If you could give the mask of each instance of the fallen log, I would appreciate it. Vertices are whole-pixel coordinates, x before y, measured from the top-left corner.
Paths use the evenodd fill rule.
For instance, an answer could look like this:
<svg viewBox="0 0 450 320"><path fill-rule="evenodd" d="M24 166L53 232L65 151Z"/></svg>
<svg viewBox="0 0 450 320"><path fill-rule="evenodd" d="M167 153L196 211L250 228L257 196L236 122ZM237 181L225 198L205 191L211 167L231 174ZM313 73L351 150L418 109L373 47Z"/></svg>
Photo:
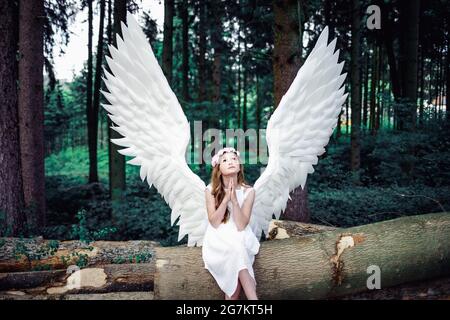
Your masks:
<svg viewBox="0 0 450 320"><path fill-rule="evenodd" d="M140 291L134 292L122 292L100 293L78 294L54 294L50 295L46 294L38 294L34 295L30 294L20 291L10 291L6 292L0 292L0 300L153 300L153 292L144 292Z"/></svg>
<svg viewBox="0 0 450 320"><path fill-rule="evenodd" d="M69 241L45 240L41 237L25 239L15 238L0 238L0 272L5 272L51 270L64 269L71 265L75 264L81 267L119 263L150 262L154 253L153 249L160 244L154 241L95 241L90 243L86 243L81 241Z"/></svg>
<svg viewBox="0 0 450 320"><path fill-rule="evenodd" d="M409 283L387 288L333 298L331 300L424 300L450 300L450 277L434 279ZM27 294L25 291L8 291L0 292L0 300L153 300L153 291L145 292L119 292L101 293L79 294Z"/></svg>
<svg viewBox="0 0 450 320"><path fill-rule="evenodd" d="M307 235L314 234L322 232L335 230L338 228L334 227L314 224L292 221L288 220L272 220L269 225L268 240L276 240L286 239L292 237L299 237Z"/></svg>
<svg viewBox="0 0 450 320"><path fill-rule="evenodd" d="M0 273L0 291L17 291L32 295L53 294L105 293L110 292L139 291L152 291L154 282L154 263L136 263L134 264L114 264L80 269L73 266L67 270L36 271L7 273Z"/></svg>
<svg viewBox="0 0 450 320"><path fill-rule="evenodd" d="M439 213L405 217L346 229L338 229L300 237L292 237L283 240L263 242L255 261L254 267L257 284L257 291L260 299L319 299L343 296L368 290L368 283L378 272L382 289L404 283L450 275L450 213ZM223 299L223 294L218 287L214 279L204 267L200 248L172 247L164 248L155 248L156 262L156 271L154 279L154 299Z"/></svg>
<svg viewBox="0 0 450 320"><path fill-rule="evenodd" d="M64 269L73 264L77 264L81 267L120 263L146 262L150 262L154 252L154 248L159 246L159 242L151 241L95 241L90 243L86 243L81 241L69 241L45 240L41 237L25 239L15 238L0 238L0 272L36 271L45 270L53 270ZM269 239L283 239L291 237L299 237L304 235L333 230L336 228L325 226L291 221L273 220L270 225Z"/></svg>

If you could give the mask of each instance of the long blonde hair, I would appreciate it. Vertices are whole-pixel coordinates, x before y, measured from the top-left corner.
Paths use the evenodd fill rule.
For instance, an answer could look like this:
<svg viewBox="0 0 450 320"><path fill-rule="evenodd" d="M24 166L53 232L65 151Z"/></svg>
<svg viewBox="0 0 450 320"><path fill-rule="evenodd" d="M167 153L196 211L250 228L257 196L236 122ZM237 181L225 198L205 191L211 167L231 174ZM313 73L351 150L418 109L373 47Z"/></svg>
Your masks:
<svg viewBox="0 0 450 320"><path fill-rule="evenodd" d="M215 199L215 209L217 209L220 205L225 196L225 188L222 174L220 170L220 163L213 167L211 178L211 186L212 192L211 192ZM237 176L238 185L241 185L249 187L251 186L246 182L244 175L244 167L241 161L239 165L240 169ZM230 214L227 206L222 223L226 223L230 216Z"/></svg>

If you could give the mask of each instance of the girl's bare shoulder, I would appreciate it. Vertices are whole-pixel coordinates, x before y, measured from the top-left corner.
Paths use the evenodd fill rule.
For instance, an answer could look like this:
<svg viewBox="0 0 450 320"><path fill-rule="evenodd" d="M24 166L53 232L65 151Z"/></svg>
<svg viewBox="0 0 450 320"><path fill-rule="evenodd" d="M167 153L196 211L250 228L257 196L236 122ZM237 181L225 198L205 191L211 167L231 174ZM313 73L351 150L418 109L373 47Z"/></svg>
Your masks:
<svg viewBox="0 0 450 320"><path fill-rule="evenodd" d="M205 193L213 194L212 193L212 188L211 184L208 184L205 189Z"/></svg>

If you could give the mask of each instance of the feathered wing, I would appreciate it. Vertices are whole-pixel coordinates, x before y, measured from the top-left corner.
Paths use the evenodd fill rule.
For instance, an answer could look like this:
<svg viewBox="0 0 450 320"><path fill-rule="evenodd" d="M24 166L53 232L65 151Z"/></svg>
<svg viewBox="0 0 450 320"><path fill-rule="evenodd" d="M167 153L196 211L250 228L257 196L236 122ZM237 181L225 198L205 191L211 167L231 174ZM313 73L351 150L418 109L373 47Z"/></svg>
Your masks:
<svg viewBox="0 0 450 320"><path fill-rule="evenodd" d="M344 62L338 63L339 50L335 52L336 38L328 46L328 27L325 27L310 54L298 72L293 82L269 120L266 131L266 138L268 146L269 156L268 163L264 171L255 183L254 187L256 192L250 223L251 228L259 238L263 230L267 236L269 225L273 215L278 219L281 213L286 207L290 192L301 185L304 189L308 173L314 173L313 165L317 164L319 156L324 153L330 137L336 125L339 114L348 94L344 93L344 87L341 88L347 74L341 74Z"/></svg>
<svg viewBox="0 0 450 320"><path fill-rule="evenodd" d="M117 35L117 48L109 46L111 58L107 57L107 63L113 74L106 71L104 81L109 92L102 92L110 104L102 104L115 124L112 128L121 134L124 138L111 140L116 144L125 148L118 151L123 155L135 157L127 163L140 166L140 176L142 180L147 179L150 188L153 184L171 208L171 225L179 218L179 241L188 233L188 246L201 245L208 221L204 195L205 183L191 171L186 162L185 157L190 137L190 126L174 93L171 89L143 32L132 15L127 15L128 27L122 22L122 32L123 40Z"/></svg>

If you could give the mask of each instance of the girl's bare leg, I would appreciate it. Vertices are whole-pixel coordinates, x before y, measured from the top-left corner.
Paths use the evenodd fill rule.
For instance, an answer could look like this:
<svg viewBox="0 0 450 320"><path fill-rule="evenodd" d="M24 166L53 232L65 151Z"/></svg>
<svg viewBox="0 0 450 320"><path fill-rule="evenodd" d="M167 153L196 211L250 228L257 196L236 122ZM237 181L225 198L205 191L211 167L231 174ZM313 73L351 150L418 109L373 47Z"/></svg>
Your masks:
<svg viewBox="0 0 450 320"><path fill-rule="evenodd" d="M248 269L244 269L239 272L239 278L243 288L248 300L258 300L258 298L256 294L256 285L253 279L250 274L249 275Z"/></svg>
<svg viewBox="0 0 450 320"><path fill-rule="evenodd" d="M238 280L238 284L236 290L232 295L230 298L226 293L225 296L225 300L238 300L239 298L240 292L242 287L239 278Z"/></svg>

